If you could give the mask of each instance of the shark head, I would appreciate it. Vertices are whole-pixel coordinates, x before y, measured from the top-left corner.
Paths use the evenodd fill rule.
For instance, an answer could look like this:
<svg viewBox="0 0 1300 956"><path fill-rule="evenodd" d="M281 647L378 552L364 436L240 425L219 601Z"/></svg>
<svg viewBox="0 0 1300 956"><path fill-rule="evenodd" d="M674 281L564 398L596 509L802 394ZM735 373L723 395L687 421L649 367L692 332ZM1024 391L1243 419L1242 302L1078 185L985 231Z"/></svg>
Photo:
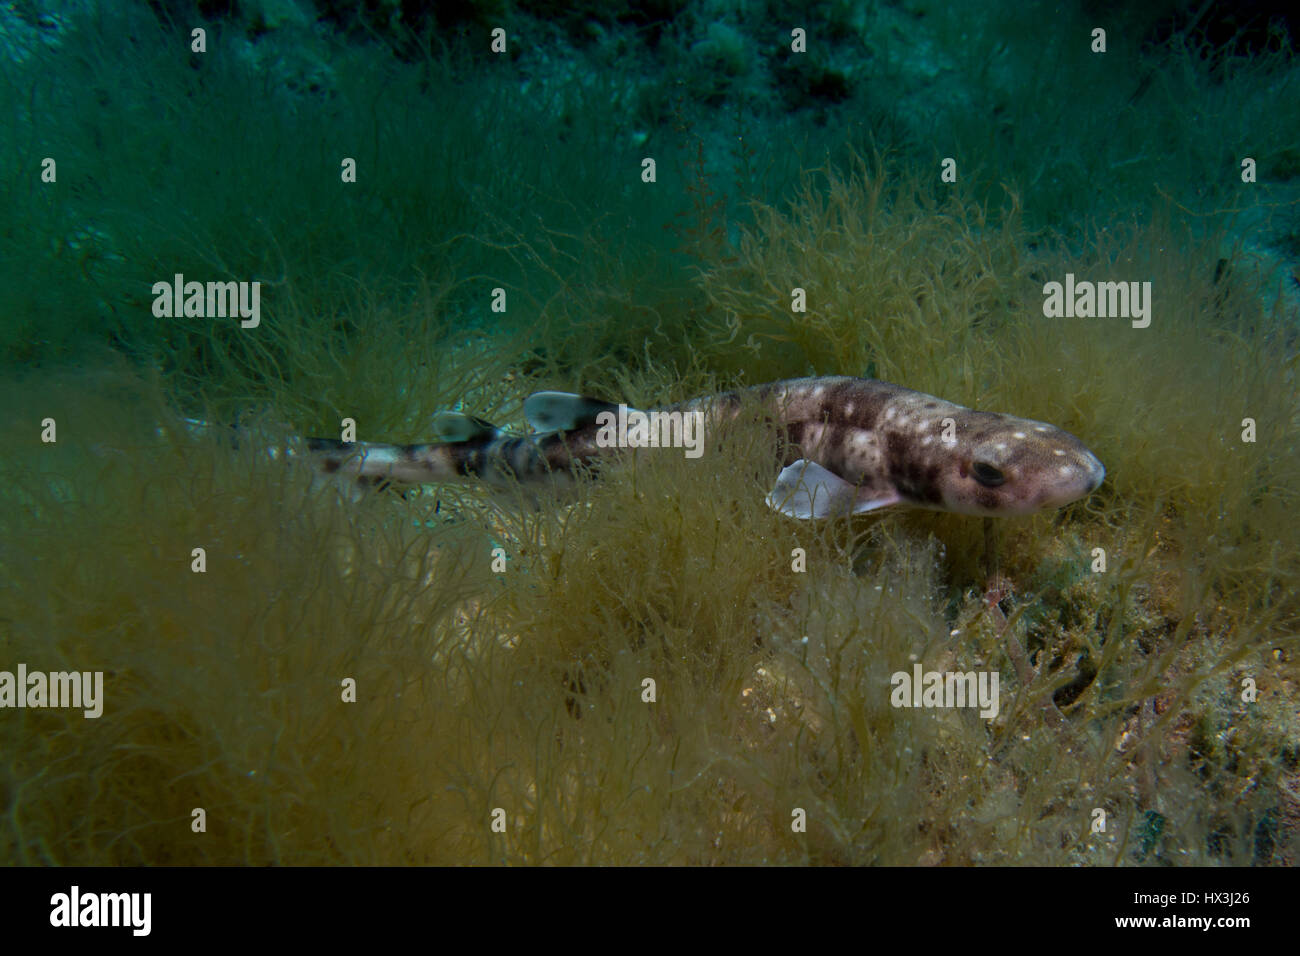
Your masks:
<svg viewBox="0 0 1300 956"><path fill-rule="evenodd" d="M1011 416L972 412L970 421L958 424L958 436L965 430L968 438L949 443L934 475L931 491L942 509L969 515L1002 516L1021 515L1058 508L1087 496L1103 483L1106 468L1078 438L1050 424Z"/></svg>

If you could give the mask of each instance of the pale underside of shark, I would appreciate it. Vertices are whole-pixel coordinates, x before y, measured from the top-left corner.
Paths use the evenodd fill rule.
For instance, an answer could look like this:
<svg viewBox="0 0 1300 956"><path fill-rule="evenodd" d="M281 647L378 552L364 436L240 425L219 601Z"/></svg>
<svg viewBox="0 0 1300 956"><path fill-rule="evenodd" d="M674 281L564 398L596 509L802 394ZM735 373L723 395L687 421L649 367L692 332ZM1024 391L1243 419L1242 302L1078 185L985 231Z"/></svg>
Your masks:
<svg viewBox="0 0 1300 956"><path fill-rule="evenodd" d="M568 484L578 474L645 442L637 416L657 416L665 437L697 437L703 453L720 427L750 410L773 425L775 483L766 498L768 505L794 518L813 519L863 513L897 505L987 516L1021 515L1059 507L1089 495L1106 475L1102 464L1079 439L1053 425L1003 414L978 411L879 380L844 377L820 377L783 381L688 401L646 413L599 400L558 392L536 392L523 404L532 434L509 434L466 414L446 412L434 417L437 442L410 446L307 438L295 452L311 459L322 472L377 483L424 484L474 479L505 488L542 482ZM688 419L699 428L698 437L681 426ZM658 446L656 454L682 453Z"/></svg>

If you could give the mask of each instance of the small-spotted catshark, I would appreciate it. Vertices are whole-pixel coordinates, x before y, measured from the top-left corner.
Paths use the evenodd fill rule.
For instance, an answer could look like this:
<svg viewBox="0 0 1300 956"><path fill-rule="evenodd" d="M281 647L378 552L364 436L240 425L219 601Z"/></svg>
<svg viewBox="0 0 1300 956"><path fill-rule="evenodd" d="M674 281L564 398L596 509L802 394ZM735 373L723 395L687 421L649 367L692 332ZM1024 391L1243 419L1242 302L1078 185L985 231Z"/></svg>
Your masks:
<svg viewBox="0 0 1300 956"><path fill-rule="evenodd" d="M783 381L667 406L658 413L671 421L674 413L692 416L701 427L703 441L748 406L776 425L779 471L766 503L792 517L810 519L867 512L891 506L926 508L972 515L1011 516L1057 508L1088 495L1101 484L1106 470L1080 440L1053 425L1003 414L977 411L896 385L867 378L819 377ZM563 482L621 450L611 438L611 421L625 422L627 407L561 392L538 392L526 399L523 410L534 432L526 435L507 434L482 420L456 412L442 412L434 419L435 444L398 445L306 439L305 450L323 472L371 481L421 484L474 478L501 487L547 480Z"/></svg>

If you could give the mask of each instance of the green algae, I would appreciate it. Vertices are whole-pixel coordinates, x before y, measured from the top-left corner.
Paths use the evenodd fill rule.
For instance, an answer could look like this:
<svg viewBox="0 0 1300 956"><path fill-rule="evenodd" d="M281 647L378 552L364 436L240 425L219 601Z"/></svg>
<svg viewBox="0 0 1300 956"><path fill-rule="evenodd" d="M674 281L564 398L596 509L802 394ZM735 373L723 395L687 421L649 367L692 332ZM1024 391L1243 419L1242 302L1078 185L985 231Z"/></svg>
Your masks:
<svg viewBox="0 0 1300 956"><path fill-rule="evenodd" d="M262 453L156 425L172 416L161 390L132 376L34 378L7 390L4 425L5 648L14 661L106 670L110 704L98 724L58 711L26 711L5 726L6 856L16 862L682 862L947 863L1280 862L1291 850L1275 836L1296 728L1283 717L1293 693L1299 538L1295 533L1296 461L1267 417L1295 388L1286 360L1269 349L1279 332L1252 296L1231 340L1193 325L1211 306L1208 284L1156 330L1163 347L1096 329L1053 329L1076 359L1047 390L1035 363L1049 347L1029 331L1044 320L1020 309L968 333L989 338L990 385L951 397L973 401L984 392L1089 435L1111 470L1104 492L1063 512L1000 523L998 569L1016 583L1003 627L983 604L980 523L954 516L912 513L820 526L793 523L763 506L769 437L761 423L740 426L699 462L672 455L644 456L582 487L577 503L501 504L470 487L350 500ZM890 707L889 675L916 662L940 670L996 669L1007 692L998 718ZM532 388L522 371L485 374L483 352L467 342L428 383L421 402L501 409ZM1135 366L1181 403L1143 402L1166 426L1105 418L1132 389ZM660 366L620 373L634 395L677 394L683 382ZM1261 448L1229 452L1238 412L1260 396ZM1255 482L1228 482L1222 455L1249 455ZM47 414L60 422L58 446L35 442L30 422ZM1027 651L1034 669L1026 684L1010 653L1008 634ZM725 367L707 371L713 342L701 339L697 374L726 381ZM925 341L895 350L900 369L928 355ZM208 809L208 833L190 832L191 809ZM1239 700L1245 676L1261 687L1256 705ZM193 547L208 549L208 572L191 572ZM358 703L340 701L343 678L357 679ZM794 809L807 811L807 834L790 831ZM1112 820L1105 834L1090 831L1097 807ZM505 573L491 569L495 546L509 554ZM1106 549L1107 571L1092 570L1095 547ZM1064 726L1047 719L1046 698L1057 702ZM505 811L505 833L490 829L493 809Z"/></svg>

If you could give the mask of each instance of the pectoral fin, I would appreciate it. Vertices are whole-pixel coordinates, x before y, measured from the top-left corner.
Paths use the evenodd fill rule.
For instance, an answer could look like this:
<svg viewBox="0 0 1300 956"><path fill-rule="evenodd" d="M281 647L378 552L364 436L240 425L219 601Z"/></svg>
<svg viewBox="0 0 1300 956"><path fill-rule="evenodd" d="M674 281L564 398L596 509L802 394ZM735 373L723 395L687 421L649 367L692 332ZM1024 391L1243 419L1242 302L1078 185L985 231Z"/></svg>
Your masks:
<svg viewBox="0 0 1300 956"><path fill-rule="evenodd" d="M898 503L901 499L897 492L888 487L858 487L816 463L803 458L782 469L772 490L766 497L767 505L787 515L804 520L827 518L867 512Z"/></svg>

